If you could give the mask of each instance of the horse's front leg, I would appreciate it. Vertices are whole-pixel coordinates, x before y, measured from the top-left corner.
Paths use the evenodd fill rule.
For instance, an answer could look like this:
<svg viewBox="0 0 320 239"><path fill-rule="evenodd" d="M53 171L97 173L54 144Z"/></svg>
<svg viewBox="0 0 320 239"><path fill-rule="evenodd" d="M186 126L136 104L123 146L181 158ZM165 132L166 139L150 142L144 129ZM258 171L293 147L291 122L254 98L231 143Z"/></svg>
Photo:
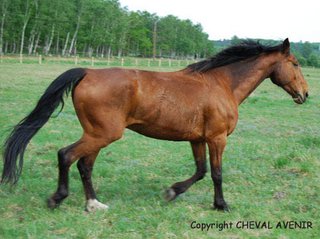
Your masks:
<svg viewBox="0 0 320 239"><path fill-rule="evenodd" d="M196 182L200 180L205 176L206 170L206 143L201 141L202 142L191 142L191 146L192 148L193 154L196 164L196 171L194 175L188 179L184 181L175 183L171 187L167 189L165 197L166 201L168 202L176 198L178 195L183 193L191 186Z"/></svg>
<svg viewBox="0 0 320 239"><path fill-rule="evenodd" d="M222 184L222 157L224 149L226 145L226 141L227 136L226 133L207 139L207 143L209 148L210 159L211 171L211 175L214 185L214 209L229 211L230 209L228 205L226 203L223 197Z"/></svg>

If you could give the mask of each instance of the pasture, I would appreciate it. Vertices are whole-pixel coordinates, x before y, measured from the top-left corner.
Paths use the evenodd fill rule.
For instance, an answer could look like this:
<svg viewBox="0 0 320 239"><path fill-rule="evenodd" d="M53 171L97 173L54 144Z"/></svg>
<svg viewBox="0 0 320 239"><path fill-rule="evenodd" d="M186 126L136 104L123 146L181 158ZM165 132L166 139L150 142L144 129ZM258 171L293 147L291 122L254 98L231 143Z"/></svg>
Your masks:
<svg viewBox="0 0 320 239"><path fill-rule="evenodd" d="M85 199L81 180L75 163L70 169L70 195L55 211L46 208L46 199L56 190L58 173L57 151L79 139L82 133L80 125L75 115L71 99L66 100L66 106L59 116L50 120L31 141L26 151L23 172L17 185L11 189L5 186L0 186L0 238L101 238L112 237L119 238L164 237L168 238L229 237L269 236L276 237L320 237L319 221L320 215L320 127L319 123L320 115L320 69L302 68L303 72L308 83L310 96L304 105L296 105L289 95L266 79L239 108L239 121L235 131L229 137L223 160L224 196L232 211L228 213L213 210L213 185L209 171L204 179L198 182L185 193L169 204L163 204L163 193L172 183L186 179L194 173L195 167L189 142L173 142L150 139L127 130L122 139L114 143L100 152L95 164L93 174L93 183L99 200L109 206L109 210L90 213L85 212ZM71 67L67 65L35 64L2 63L0 67L0 106L1 144L9 133L10 127L16 124L34 108L35 104L46 88L56 77ZM286 229L275 228L278 222L285 221L312 221L312 229ZM238 229L235 224L241 221L270 222L272 229ZM195 221L199 223L233 223L233 227L220 230L214 227L208 230L192 229L191 224ZM166 71L178 70L178 68L138 67L140 69Z"/></svg>

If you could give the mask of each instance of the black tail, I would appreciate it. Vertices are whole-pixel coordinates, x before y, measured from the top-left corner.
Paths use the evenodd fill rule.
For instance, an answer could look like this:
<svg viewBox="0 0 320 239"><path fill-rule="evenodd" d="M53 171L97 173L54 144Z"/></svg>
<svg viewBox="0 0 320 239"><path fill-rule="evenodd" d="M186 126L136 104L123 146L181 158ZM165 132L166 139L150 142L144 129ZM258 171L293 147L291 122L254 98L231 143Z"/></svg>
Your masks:
<svg viewBox="0 0 320 239"><path fill-rule="evenodd" d="M16 184L21 174L23 165L23 157L25 149L30 140L49 119L52 114L62 102L62 107L59 113L60 113L64 106L64 102L63 98L64 94L68 95L73 88L81 81L86 74L84 68L76 68L67 71L54 80L46 90L38 102L34 110L26 117L17 124L4 143L4 154L3 152L4 165L1 183L6 184L8 183L12 185ZM18 157L19 159L19 164L17 165Z"/></svg>

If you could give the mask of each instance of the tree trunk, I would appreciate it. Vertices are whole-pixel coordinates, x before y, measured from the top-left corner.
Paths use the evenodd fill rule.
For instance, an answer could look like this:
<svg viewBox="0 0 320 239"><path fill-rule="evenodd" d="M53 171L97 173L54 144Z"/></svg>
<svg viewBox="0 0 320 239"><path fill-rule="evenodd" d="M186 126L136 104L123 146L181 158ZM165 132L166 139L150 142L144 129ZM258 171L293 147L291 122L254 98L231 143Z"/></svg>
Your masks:
<svg viewBox="0 0 320 239"><path fill-rule="evenodd" d="M84 56L85 55L87 43L85 42L84 46L83 47L82 55Z"/></svg>
<svg viewBox="0 0 320 239"><path fill-rule="evenodd" d="M21 54L23 54L23 50L24 44L25 33L26 27L28 23L30 18L31 8L29 4L29 0L27 0L26 3L26 9L24 19L22 32L21 36L20 53Z"/></svg>
<svg viewBox="0 0 320 239"><path fill-rule="evenodd" d="M71 54L73 47L74 44L76 39L80 24L82 10L81 8L78 12L78 19L77 23L76 30L73 36L69 50L69 54Z"/></svg>
<svg viewBox="0 0 320 239"><path fill-rule="evenodd" d="M113 49L111 49L113 41L113 40L112 38L109 46L107 56L108 54L107 58L109 59L111 55L111 50Z"/></svg>
<svg viewBox="0 0 320 239"><path fill-rule="evenodd" d="M45 51L45 55L48 56L50 50L54 35L55 24L53 24L52 28L51 35L50 39L47 45L46 46Z"/></svg>
<svg viewBox="0 0 320 239"><path fill-rule="evenodd" d="M28 55L31 55L33 49L35 36L36 35L36 31L35 31L37 23L37 19L33 27L32 28L29 39L28 50Z"/></svg>
<svg viewBox="0 0 320 239"><path fill-rule="evenodd" d="M5 51L4 49L5 54L7 54L8 46L8 41L6 41L5 46Z"/></svg>
<svg viewBox="0 0 320 239"><path fill-rule="evenodd" d="M6 7L4 1L2 4L2 18L1 22L0 37L0 55L4 54L3 53L3 41L4 29L4 25L6 14L10 4L11 0L9 2L8 0Z"/></svg>
<svg viewBox="0 0 320 239"><path fill-rule="evenodd" d="M24 40L25 35L25 31L27 24L29 20L29 18L26 18L28 19L24 22L21 36L20 52L20 54L23 54Z"/></svg>
<svg viewBox="0 0 320 239"><path fill-rule="evenodd" d="M93 53L93 49L91 45L89 45L88 50L88 57L90 57L91 58Z"/></svg>
<svg viewBox="0 0 320 239"><path fill-rule="evenodd" d="M110 58L111 48L111 44L108 48L107 56L108 60Z"/></svg>
<svg viewBox="0 0 320 239"><path fill-rule="evenodd" d="M42 32L39 32L34 46L33 53L35 56L38 46L40 37L41 33Z"/></svg>
<svg viewBox="0 0 320 239"><path fill-rule="evenodd" d="M59 42L60 32L59 30L57 36L56 49L56 54L59 55Z"/></svg>
<svg viewBox="0 0 320 239"><path fill-rule="evenodd" d="M12 54L14 54L16 50L16 43L13 43L12 52Z"/></svg>
<svg viewBox="0 0 320 239"><path fill-rule="evenodd" d="M28 48L28 55L31 55L33 50L34 45L34 41L38 31L40 31L40 27L39 29L37 29L38 25L38 20L40 13L38 6L38 1L36 0L34 1L35 7L35 21L31 31L30 34Z"/></svg>
<svg viewBox="0 0 320 239"><path fill-rule="evenodd" d="M28 54L29 55L31 55L33 48L34 44L35 34L32 34L29 38Z"/></svg>
<svg viewBox="0 0 320 239"><path fill-rule="evenodd" d="M91 58L93 53L92 42L92 35L94 28L95 19L93 19L92 22L91 28L89 41L88 46L88 54L87 52L88 57L89 57ZM83 54L85 54L84 52Z"/></svg>
<svg viewBox="0 0 320 239"><path fill-rule="evenodd" d="M105 57L104 56L104 47L103 45L101 52L101 58Z"/></svg>
<svg viewBox="0 0 320 239"><path fill-rule="evenodd" d="M176 56L176 54L174 50L172 50L171 53L171 57L173 60Z"/></svg>
<svg viewBox="0 0 320 239"><path fill-rule="evenodd" d="M3 38L4 24L6 14L4 12L2 15L1 27L0 36L0 55L2 55L3 42Z"/></svg>
<svg viewBox="0 0 320 239"><path fill-rule="evenodd" d="M117 56L118 60L121 56L122 54L123 56L123 51L125 43L126 32L124 32L123 35L122 39L120 39L120 45L118 49L118 58Z"/></svg>
<svg viewBox="0 0 320 239"><path fill-rule="evenodd" d="M99 50L100 46L101 45L97 46L96 51L96 56L98 59L99 55Z"/></svg>
<svg viewBox="0 0 320 239"><path fill-rule="evenodd" d="M108 57L108 47L109 46L105 45L105 55L107 59Z"/></svg>
<svg viewBox="0 0 320 239"><path fill-rule="evenodd" d="M65 45L62 51L62 55L65 56L65 54L67 47L69 38L70 32L68 32L67 35L65 43Z"/></svg>
<svg viewBox="0 0 320 239"><path fill-rule="evenodd" d="M122 50L120 46L118 49L117 58L120 59L122 52Z"/></svg>
<svg viewBox="0 0 320 239"><path fill-rule="evenodd" d="M73 51L73 55L76 55L77 53L77 41L75 41Z"/></svg>
<svg viewBox="0 0 320 239"><path fill-rule="evenodd" d="M159 21L154 22L153 37L153 61L155 61L156 55L156 37L157 27L157 23Z"/></svg>
<svg viewBox="0 0 320 239"><path fill-rule="evenodd" d="M45 45L42 49L42 54L44 54L45 56L47 46L48 44L49 38L47 35L45 38Z"/></svg>

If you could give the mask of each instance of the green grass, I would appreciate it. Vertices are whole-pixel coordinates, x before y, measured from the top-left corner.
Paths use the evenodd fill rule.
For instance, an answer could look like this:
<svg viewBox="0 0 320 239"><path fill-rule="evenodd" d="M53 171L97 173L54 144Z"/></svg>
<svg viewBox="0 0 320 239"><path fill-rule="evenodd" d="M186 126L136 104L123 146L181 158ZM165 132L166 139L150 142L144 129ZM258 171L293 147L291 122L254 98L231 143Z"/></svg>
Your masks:
<svg viewBox="0 0 320 239"><path fill-rule="evenodd" d="M116 238L141 237L191 238L206 237L254 237L252 236L298 238L319 237L320 199L320 132L319 128L320 110L320 69L304 68L303 71L310 87L310 97L304 105L295 105L290 96L267 80L241 105L239 122L236 129L228 139L223 161L224 197L233 210L229 213L212 210L213 194L213 183L209 174L170 204L164 204L162 196L165 189L173 183L187 178L194 173L195 168L189 143L161 141L147 138L130 131L126 131L123 138L101 151L96 161L93 174L93 183L99 200L110 207L107 212L86 213L85 208L85 198L80 178L75 163L70 170L70 196L55 210L47 210L45 200L56 190L58 173L56 156L58 150L78 140L82 133L81 127L74 113L71 99L67 99L67 106L57 118L52 118L32 140L26 150L23 172L17 186L10 190L8 187L0 187L0 238L101 238L112 237ZM50 82L72 65L31 64L2 63L0 67L0 107L1 143L5 139L11 127L17 123L31 110ZM194 221L202 223L230 222L235 223L232 229L202 231L198 229L191 229L190 224ZM314 229L274 229L278 221L311 221ZM235 225L239 221L269 221L274 228L270 230L266 229L236 229ZM174 70L178 68L145 68L162 71Z"/></svg>

